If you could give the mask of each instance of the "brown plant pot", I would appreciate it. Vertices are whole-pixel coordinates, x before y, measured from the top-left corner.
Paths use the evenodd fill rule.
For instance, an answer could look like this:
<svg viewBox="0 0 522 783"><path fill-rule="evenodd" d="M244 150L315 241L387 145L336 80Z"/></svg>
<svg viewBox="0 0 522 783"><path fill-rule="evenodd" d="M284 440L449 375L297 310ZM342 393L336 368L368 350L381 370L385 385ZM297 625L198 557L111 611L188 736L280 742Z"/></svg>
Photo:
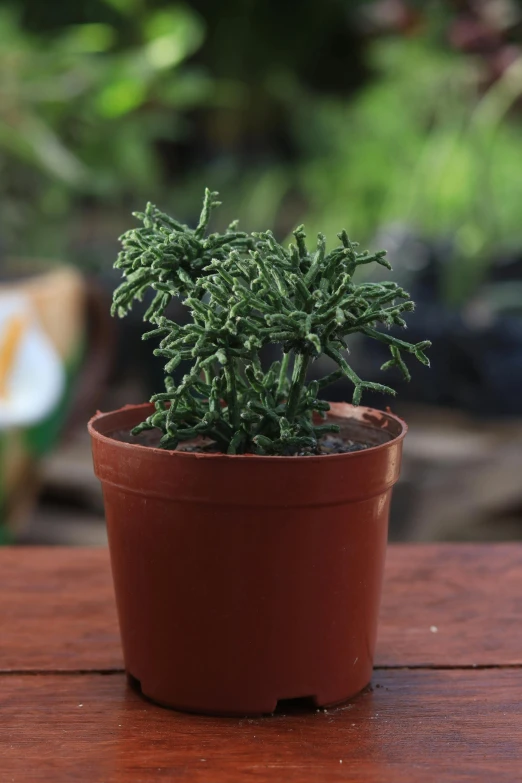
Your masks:
<svg viewBox="0 0 522 783"><path fill-rule="evenodd" d="M213 714L242 715L274 712L279 700L310 698L317 707L343 702L363 689L371 680L392 487L398 479L406 424L392 414L343 404L332 404L331 420L353 420L376 446L359 452L315 457L273 457L171 452L118 441L110 434L132 428L150 412L151 406L130 406L115 412L96 415L90 422L95 470L103 485L112 565L126 670L139 683L143 694L161 704L183 710Z"/></svg>

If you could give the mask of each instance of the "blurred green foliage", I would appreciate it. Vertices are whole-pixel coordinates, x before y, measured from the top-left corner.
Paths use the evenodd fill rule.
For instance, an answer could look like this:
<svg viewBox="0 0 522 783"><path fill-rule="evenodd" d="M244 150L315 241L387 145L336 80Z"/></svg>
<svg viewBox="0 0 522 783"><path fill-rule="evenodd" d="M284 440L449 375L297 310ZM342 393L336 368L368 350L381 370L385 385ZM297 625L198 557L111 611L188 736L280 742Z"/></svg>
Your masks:
<svg viewBox="0 0 522 783"><path fill-rule="evenodd" d="M185 66L186 59L200 46L204 36L204 21L186 6L174 5L145 13L132 19L134 44L121 47L118 27L103 23L72 25L53 34L39 35L25 31L13 9L0 7L0 196L3 208L0 223L0 238L19 251L44 254L56 251L64 234L63 224L77 198L86 196L112 204L125 197L149 194L160 186L163 177L153 146L161 139L176 139L183 133L183 112L201 103L220 100L211 80L198 69ZM132 2L109 0L127 14L132 8Z"/></svg>
<svg viewBox="0 0 522 783"><path fill-rule="evenodd" d="M165 4L160 0L95 0L77 5L27 0L23 14L0 8L0 239L11 251L36 255L70 254L68 230L92 204L112 223L106 234L116 237L121 213L149 198L190 220L205 182L226 195L223 224L237 215L247 230L271 225L281 237L303 219L313 234L320 225L331 241L339 224L369 244L381 226L398 223L428 238L450 238L454 256L446 266L442 292L449 302L461 304L478 285L497 249L522 246L518 209L522 188L518 173L521 156L519 106L522 89L522 62L519 56L485 92L480 90L480 65L475 58L449 50L443 29L449 12L439 4L412 4L423 23L408 36L369 35L363 23L370 9L380 4L337 0L322 6L320 16L313 0L303 0L298 13L276 0L231 0Z"/></svg>
<svg viewBox="0 0 522 783"><path fill-rule="evenodd" d="M483 94L478 93L476 64L425 39L380 41L370 49L374 65L380 76L353 101L345 105L330 101L324 102L319 111L303 111L296 115L296 131L300 134L307 163L298 173L299 189L304 193L314 221L333 235L339 220L344 219L352 233L370 241L380 226L398 222L429 238L445 237L452 240L454 256L446 266L443 295L448 301L459 305L478 284L496 251L522 247L522 226L518 210L522 199L520 119L511 112L522 94L522 58L515 60L500 79Z"/></svg>

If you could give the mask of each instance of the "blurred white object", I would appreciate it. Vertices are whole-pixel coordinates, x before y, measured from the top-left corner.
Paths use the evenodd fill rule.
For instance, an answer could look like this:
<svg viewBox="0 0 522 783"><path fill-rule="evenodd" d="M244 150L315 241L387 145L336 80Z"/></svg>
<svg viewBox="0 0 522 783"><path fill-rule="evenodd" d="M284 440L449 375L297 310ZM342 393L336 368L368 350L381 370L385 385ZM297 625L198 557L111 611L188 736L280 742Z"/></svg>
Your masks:
<svg viewBox="0 0 522 783"><path fill-rule="evenodd" d="M0 294L0 430L35 424L43 420L50 415L58 404L64 391L66 381L64 367L56 350L39 323L36 313L29 299L18 294Z"/></svg>

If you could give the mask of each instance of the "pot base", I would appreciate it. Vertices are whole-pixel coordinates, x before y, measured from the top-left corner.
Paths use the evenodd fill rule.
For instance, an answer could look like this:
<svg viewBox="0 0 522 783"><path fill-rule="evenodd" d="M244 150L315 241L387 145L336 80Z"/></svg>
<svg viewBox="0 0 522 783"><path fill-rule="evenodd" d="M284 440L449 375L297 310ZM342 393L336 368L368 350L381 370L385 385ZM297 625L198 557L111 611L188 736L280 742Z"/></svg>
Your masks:
<svg viewBox="0 0 522 783"><path fill-rule="evenodd" d="M215 717L243 718L248 717L261 717L276 714L283 714L299 709L303 711L315 711L339 708L347 703L363 692L369 687L371 680L351 694L339 698L335 697L326 701L314 696L278 699L274 701L266 699L261 703L255 704L251 703L242 710L229 710L211 709L196 705L183 705L169 702L150 696L143 690L141 681L126 671L127 680L129 687L147 701L160 707L184 713L204 715Z"/></svg>

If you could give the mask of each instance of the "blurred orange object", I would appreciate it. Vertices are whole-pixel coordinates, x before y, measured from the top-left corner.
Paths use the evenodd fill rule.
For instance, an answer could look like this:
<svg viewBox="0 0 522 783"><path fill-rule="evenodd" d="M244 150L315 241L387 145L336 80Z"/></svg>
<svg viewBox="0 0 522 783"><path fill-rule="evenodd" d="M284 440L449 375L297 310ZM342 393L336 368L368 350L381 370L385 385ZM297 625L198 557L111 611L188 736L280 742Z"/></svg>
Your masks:
<svg viewBox="0 0 522 783"><path fill-rule="evenodd" d="M38 468L43 456L51 451L58 441L77 402L90 408L92 393L99 390L101 379L89 364L91 379L81 376L82 367L89 363L93 347L96 364L102 368L107 365L106 357L100 355L110 351L110 340L103 331L107 325L89 323L90 313L97 321L90 285L79 271L65 265L51 265L47 262L16 260L9 265L10 275L0 283L0 543L11 540L13 532L23 527L34 504L39 488ZM94 334L98 347L90 346ZM91 390L89 400L85 394L86 388Z"/></svg>

